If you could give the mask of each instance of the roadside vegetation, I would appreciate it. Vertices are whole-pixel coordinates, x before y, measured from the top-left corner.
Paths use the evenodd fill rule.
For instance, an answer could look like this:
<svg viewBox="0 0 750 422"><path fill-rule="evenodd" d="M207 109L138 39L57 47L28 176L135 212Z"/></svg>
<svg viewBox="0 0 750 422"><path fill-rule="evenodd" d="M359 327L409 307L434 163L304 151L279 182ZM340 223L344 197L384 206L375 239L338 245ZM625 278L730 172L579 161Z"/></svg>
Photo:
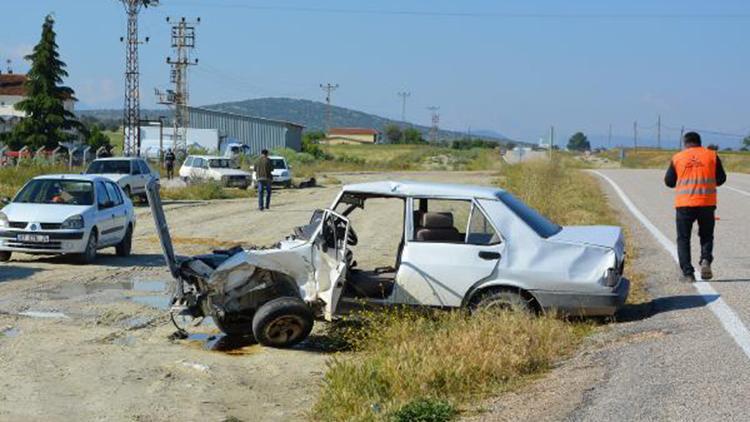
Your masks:
<svg viewBox="0 0 750 422"><path fill-rule="evenodd" d="M366 328L344 330L343 337L354 353L335 355L331 360L318 401L311 414L314 419L335 421L424 420L437 421L450 420L462 409L490 395L499 393L543 374L557 361L570 354L595 327L592 323L577 321L570 322L547 316L536 317L514 312L489 312L471 316L461 312L439 312L423 314L400 310L390 312L368 313L358 316ZM503 166L495 182L560 224L619 224L598 183L592 176L568 164L571 160L564 158L553 163L542 161ZM637 303L646 295L636 282L632 292Z"/></svg>
<svg viewBox="0 0 750 422"><path fill-rule="evenodd" d="M677 151L675 150L640 149L636 151L628 149L622 163L623 167L630 168L646 168L667 169L671 158ZM726 170L732 172L750 173L750 152L744 151L719 151L718 153ZM608 159L619 161L620 150L610 150L605 155Z"/></svg>

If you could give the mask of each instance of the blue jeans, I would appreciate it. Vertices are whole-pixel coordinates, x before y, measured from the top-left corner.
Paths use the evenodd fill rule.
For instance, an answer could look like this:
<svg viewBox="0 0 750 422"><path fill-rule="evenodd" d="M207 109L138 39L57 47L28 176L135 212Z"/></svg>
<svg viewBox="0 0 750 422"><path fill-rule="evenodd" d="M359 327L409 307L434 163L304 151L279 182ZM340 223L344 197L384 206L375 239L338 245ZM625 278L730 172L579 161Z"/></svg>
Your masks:
<svg viewBox="0 0 750 422"><path fill-rule="evenodd" d="M270 207L271 191L272 193L271 185L271 181L265 180L257 180L258 194L258 205L260 210L267 209ZM265 192L265 206L264 203L264 190Z"/></svg>

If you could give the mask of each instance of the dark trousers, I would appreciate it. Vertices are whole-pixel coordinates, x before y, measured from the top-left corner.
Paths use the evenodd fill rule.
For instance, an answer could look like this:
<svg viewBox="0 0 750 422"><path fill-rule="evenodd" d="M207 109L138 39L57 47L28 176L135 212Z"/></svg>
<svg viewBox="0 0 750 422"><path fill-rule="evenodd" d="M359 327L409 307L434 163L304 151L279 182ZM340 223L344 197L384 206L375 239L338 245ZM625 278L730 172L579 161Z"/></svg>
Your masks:
<svg viewBox="0 0 750 422"><path fill-rule="evenodd" d="M691 237L693 224L697 221L698 225L698 231L701 247L701 260L707 260L710 264L713 260L713 247L715 220L715 206L709 206L707 207L680 207L676 209L677 247L680 267L684 275L693 274L695 270L691 262Z"/></svg>
<svg viewBox="0 0 750 422"><path fill-rule="evenodd" d="M174 166L173 164L167 164L166 166L167 176L170 181L173 178Z"/></svg>
<svg viewBox="0 0 750 422"><path fill-rule="evenodd" d="M270 180L257 180L258 192L258 205L260 210L267 209L270 207L271 193L272 192ZM264 202L264 196L265 198L265 205Z"/></svg>

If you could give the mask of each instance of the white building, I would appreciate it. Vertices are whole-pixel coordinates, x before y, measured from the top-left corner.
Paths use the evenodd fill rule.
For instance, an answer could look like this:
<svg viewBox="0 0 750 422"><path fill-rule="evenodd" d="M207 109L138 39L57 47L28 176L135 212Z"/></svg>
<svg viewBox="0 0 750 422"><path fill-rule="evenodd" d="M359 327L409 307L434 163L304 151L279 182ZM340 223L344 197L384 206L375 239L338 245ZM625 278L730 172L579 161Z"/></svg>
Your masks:
<svg viewBox="0 0 750 422"><path fill-rule="evenodd" d="M25 84L27 79L26 75L22 74L11 74L0 74L0 118L6 121L10 121L25 117L25 113L16 109L14 105L26 98L26 88ZM74 109L75 99L71 98L64 99L64 108L72 113Z"/></svg>
<svg viewBox="0 0 750 422"><path fill-rule="evenodd" d="M174 147L174 129L170 126L165 126L161 130L159 126L142 126L140 129L140 135L141 155L145 157L154 158L158 157L160 148L164 151ZM186 131L187 144L188 148L194 146L202 148L206 150L210 153L214 153L218 152L219 146L219 135L217 129L203 129L187 128Z"/></svg>

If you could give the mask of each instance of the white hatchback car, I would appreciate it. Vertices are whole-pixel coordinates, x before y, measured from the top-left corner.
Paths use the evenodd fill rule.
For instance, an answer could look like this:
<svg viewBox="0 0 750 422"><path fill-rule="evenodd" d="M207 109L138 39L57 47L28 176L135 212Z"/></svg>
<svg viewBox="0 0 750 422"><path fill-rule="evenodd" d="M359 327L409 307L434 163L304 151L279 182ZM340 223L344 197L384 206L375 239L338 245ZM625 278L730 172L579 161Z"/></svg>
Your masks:
<svg viewBox="0 0 750 422"><path fill-rule="evenodd" d="M136 221L131 201L116 183L104 177L92 175L45 175L30 180L0 211L0 261L8 261L14 251L32 254L62 254L75 256L80 263L91 263L96 257L98 249L115 246L117 256L127 256L131 253L132 236Z"/></svg>
<svg viewBox="0 0 750 422"><path fill-rule="evenodd" d="M269 156L272 166L272 184L281 185L288 188L292 183L292 175L291 168L286 161L284 157L280 156ZM254 187L257 182L257 175L254 170L252 175Z"/></svg>
<svg viewBox="0 0 750 422"><path fill-rule="evenodd" d="M191 155L186 158L179 171L179 175L183 180L187 182L191 180L211 180L219 183L227 187L238 187L246 190L251 184L251 175L247 172L233 168L232 161L230 158L217 156L205 156Z"/></svg>
<svg viewBox="0 0 750 422"><path fill-rule="evenodd" d="M128 197L132 198L137 196L143 199L147 198L145 187L152 180L159 180L159 174L151 169L145 160L139 157L110 157L97 159L92 162L86 170L86 174L93 175L100 175L113 181L119 185Z"/></svg>

